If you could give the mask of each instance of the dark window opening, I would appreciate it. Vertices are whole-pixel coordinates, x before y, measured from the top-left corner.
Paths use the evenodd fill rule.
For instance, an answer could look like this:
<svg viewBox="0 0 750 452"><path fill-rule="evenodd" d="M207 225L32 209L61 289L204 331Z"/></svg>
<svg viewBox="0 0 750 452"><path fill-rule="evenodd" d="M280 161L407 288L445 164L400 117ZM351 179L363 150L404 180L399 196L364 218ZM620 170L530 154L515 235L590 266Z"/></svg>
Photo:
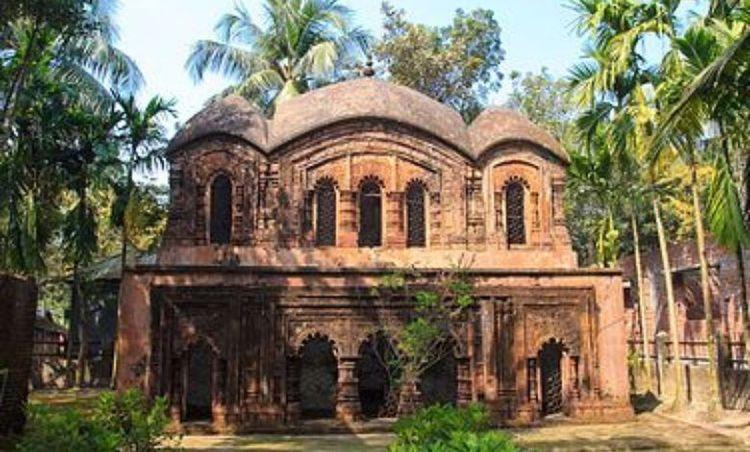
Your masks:
<svg viewBox="0 0 750 452"><path fill-rule="evenodd" d="M332 181L328 180L324 180L318 184L315 194L316 210L316 217L315 240L317 246L335 246L336 242L336 195L335 188Z"/></svg>
<svg viewBox="0 0 750 452"><path fill-rule="evenodd" d="M524 186L519 182L511 182L506 189L506 219L507 239L509 245L526 243L526 238L524 214Z"/></svg>
<svg viewBox="0 0 750 452"><path fill-rule="evenodd" d="M543 345L539 353L540 375L542 398L541 410L543 415L553 414L562 411L562 380L561 363L563 351L563 344L553 339Z"/></svg>
<svg viewBox="0 0 750 452"><path fill-rule="evenodd" d="M426 370L421 379L421 383L420 387L424 402L426 406L438 404L445 405L456 405L457 399L457 384L458 380L457 375L456 361L453 353L448 353Z"/></svg>
<svg viewBox="0 0 750 452"><path fill-rule="evenodd" d="M212 394L213 390L212 386L213 352L205 341L201 341L189 351L188 378L185 420L189 421L206 420L211 420Z"/></svg>
<svg viewBox="0 0 750 452"><path fill-rule="evenodd" d="M303 418L311 419L316 418L330 418L335 416L336 397L338 374L337 361L334 355L332 343L325 337L316 335L308 339L300 352L300 398L301 414Z"/></svg>
<svg viewBox="0 0 750 452"><path fill-rule="evenodd" d="M407 221L407 247L424 247L426 242L425 188L420 182L413 182L408 185L406 193Z"/></svg>
<svg viewBox="0 0 750 452"><path fill-rule="evenodd" d="M396 415L397 405L396 394L391 391L391 380L398 376L391 373L396 369L389 367L389 363L394 363L395 355L391 341L382 332L378 332L362 344L360 348L360 357L356 369L358 381L358 389L362 413L368 418L385 417L392 417Z"/></svg>
<svg viewBox="0 0 750 452"><path fill-rule="evenodd" d="M226 244L230 243L231 236L232 210L232 185L230 180L227 176L222 174L216 177L211 186L210 215L210 243L215 244Z"/></svg>
<svg viewBox="0 0 750 452"><path fill-rule="evenodd" d="M359 220L358 243L359 247L377 247L382 245L382 197L380 185L375 180L367 180L361 186L359 196Z"/></svg>

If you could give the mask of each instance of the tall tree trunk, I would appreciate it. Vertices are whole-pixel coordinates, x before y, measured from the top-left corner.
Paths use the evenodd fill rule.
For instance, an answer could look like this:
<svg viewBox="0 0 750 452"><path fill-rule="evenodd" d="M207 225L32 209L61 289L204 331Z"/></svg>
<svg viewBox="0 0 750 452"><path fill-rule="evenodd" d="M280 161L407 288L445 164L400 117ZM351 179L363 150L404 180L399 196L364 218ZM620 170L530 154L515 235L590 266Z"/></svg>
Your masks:
<svg viewBox="0 0 750 452"><path fill-rule="evenodd" d="M746 224L750 214L750 157L746 158L744 173L738 175L739 171L736 171L732 164L731 156L732 150L730 149L731 141L726 138L724 121L720 117L717 121L720 133L724 160L729 169L733 180L737 184L738 192L742 197L742 191L740 188L744 182L744 215L743 219ZM744 357L747 363L750 364L750 305L748 301L748 295L744 261L744 252L741 240L737 245L735 250L741 287L740 288L740 305L742 329L743 329Z"/></svg>
<svg viewBox="0 0 750 452"><path fill-rule="evenodd" d="M739 245L736 250L736 256L738 264L738 270L740 281L740 296L741 318L743 330L743 337L745 352L744 357L747 362L750 363L750 314L748 311L748 297L747 284L744 259L744 250L742 245Z"/></svg>
<svg viewBox="0 0 750 452"><path fill-rule="evenodd" d="M640 325L643 344L643 362L646 373L646 391L652 391L652 378L650 354L648 345L650 336L648 329L646 314L646 308L643 295L643 281L641 257L639 239L639 230L636 215L633 213L631 217L634 245L635 262L636 278Z"/></svg>
<svg viewBox="0 0 750 452"><path fill-rule="evenodd" d="M81 388L85 382L85 376L87 365L88 346L86 330L86 321L87 317L86 308L85 297L82 292L81 287L80 270L77 262L74 266L74 289L77 294L78 315L77 330L79 345L77 357L77 368L75 382L75 387Z"/></svg>
<svg viewBox="0 0 750 452"><path fill-rule="evenodd" d="M660 214L659 201L655 196L652 201L657 229L662 265L662 269L665 281L669 319L670 334L672 345L673 364L675 377L675 391L673 405L673 409L681 409L687 402L684 385L685 379L684 369L682 364L681 353L679 345L679 337L677 319L677 310L674 298L671 270L665 233Z"/></svg>
<svg viewBox="0 0 750 452"><path fill-rule="evenodd" d="M68 332L66 340L66 387L70 387L74 386L75 378L75 368L73 364L73 342L74 334L77 335L77 330L74 330L74 326L77 326L79 322L78 317L78 298L77 281L78 277L76 268L74 268L73 279L73 283L71 288L70 307L70 314Z"/></svg>
<svg viewBox="0 0 750 452"><path fill-rule="evenodd" d="M127 172L126 193L127 197L123 214L121 236L121 252L120 261L121 265L120 284L121 285L127 266L127 245L128 241L127 228L127 210L132 194L134 184L133 177L133 166L132 157L137 150L134 146L131 150L131 160L129 164ZM113 350L112 366L110 380L110 387L115 390L116 384L116 377L118 369L119 334L120 302L120 290L118 290L118 295L116 303L116 311L115 332Z"/></svg>
<svg viewBox="0 0 750 452"><path fill-rule="evenodd" d="M701 285L703 301L703 305L705 313L707 350L709 365L709 377L710 397L708 405L708 411L713 412L720 403L719 396L719 384L716 363L716 348L713 318L713 299L711 289L704 230L698 190L697 170L695 161L692 161L690 166L691 176L691 191L698 253L700 265Z"/></svg>

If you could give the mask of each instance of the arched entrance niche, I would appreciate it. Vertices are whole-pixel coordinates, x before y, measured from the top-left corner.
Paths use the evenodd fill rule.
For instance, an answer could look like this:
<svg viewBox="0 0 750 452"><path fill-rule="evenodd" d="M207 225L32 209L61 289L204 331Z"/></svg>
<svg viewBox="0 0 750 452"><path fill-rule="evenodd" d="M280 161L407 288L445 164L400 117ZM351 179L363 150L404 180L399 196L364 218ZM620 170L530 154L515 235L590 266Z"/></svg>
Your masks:
<svg viewBox="0 0 750 452"><path fill-rule="evenodd" d="M326 336L317 333L304 340L299 352L299 399L301 415L305 419L324 418L331 418L335 416L336 408L336 393L338 377L338 370L337 361L334 351L334 343Z"/></svg>
<svg viewBox="0 0 750 452"><path fill-rule="evenodd" d="M457 388L458 384L457 371L457 362L453 351L453 347L448 348L439 359L427 369L420 380L420 390L424 405L427 406L437 404L447 404L455 406L457 403Z"/></svg>
<svg viewBox="0 0 750 452"><path fill-rule="evenodd" d="M358 390L362 414L366 417L370 418L395 416L397 407L398 399L396 394L391 393L392 382L397 376L391 374L388 364L394 357L391 340L381 331L371 335L360 345L359 352L360 358L356 367L356 373L358 380Z"/></svg>
<svg viewBox="0 0 750 452"><path fill-rule="evenodd" d="M562 341L559 341L553 338L543 344L538 353L539 373L539 382L541 409L542 416L563 412L563 386L564 382L563 369L563 357L567 350Z"/></svg>
<svg viewBox="0 0 750 452"><path fill-rule="evenodd" d="M215 387L219 377L217 373L218 357L212 348L205 339L200 339L186 350L187 366L185 374L185 390L183 394L184 421L211 421L215 395L216 391Z"/></svg>

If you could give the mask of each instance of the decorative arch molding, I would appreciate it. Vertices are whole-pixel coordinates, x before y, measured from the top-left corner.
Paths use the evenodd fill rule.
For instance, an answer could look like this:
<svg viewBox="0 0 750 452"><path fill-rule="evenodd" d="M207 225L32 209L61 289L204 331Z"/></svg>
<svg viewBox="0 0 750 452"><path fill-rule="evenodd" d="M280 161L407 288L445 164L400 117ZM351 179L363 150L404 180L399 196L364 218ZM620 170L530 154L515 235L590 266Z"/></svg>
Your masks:
<svg viewBox="0 0 750 452"><path fill-rule="evenodd" d="M525 177L515 174L511 174L506 178L500 186L500 191L506 192L508 186L514 183L520 183L527 191L531 191L531 186Z"/></svg>
<svg viewBox="0 0 750 452"><path fill-rule="evenodd" d="M477 167L482 168L491 167L500 159L507 157L526 162L531 159L544 161L556 166L564 167L568 165L549 150L531 141L521 140L511 140L498 142L480 154L476 160ZM519 154L526 158L522 160L518 158Z"/></svg>
<svg viewBox="0 0 750 452"><path fill-rule="evenodd" d="M314 189L329 184L336 190L339 191L339 184L337 180L333 177L329 175L322 175L315 180L313 187Z"/></svg>
<svg viewBox="0 0 750 452"><path fill-rule="evenodd" d="M527 315L525 327L528 335L526 351L530 354L536 354L546 342L554 339L565 344L568 351L574 355L580 355L583 347L582 340L581 320L579 314L576 310L569 308L556 308L537 312L533 311Z"/></svg>
<svg viewBox="0 0 750 452"><path fill-rule="evenodd" d="M326 341L331 345L331 349L335 357L339 357L341 353L341 347L344 343L337 337L329 331L324 328L312 327L304 327L295 332L290 339L288 356L301 357L300 353L305 345L311 341L318 339L322 339Z"/></svg>
<svg viewBox="0 0 750 452"><path fill-rule="evenodd" d="M223 356L221 349L213 338L207 335L198 333L189 336L181 342L180 352L178 354L183 355L187 353L193 348L197 346L202 342L207 344L212 353L217 357L221 358Z"/></svg>
<svg viewBox="0 0 750 452"><path fill-rule="evenodd" d="M390 150L394 143L418 152L423 152L427 150L440 152L444 159L459 161L470 163L474 160L470 152L443 139L438 135L415 125L381 117L358 116L337 121L312 128L301 134L276 143L267 155L280 158L300 153L299 157L294 155L294 160L310 158L306 154L327 147L350 143L355 139L359 137L371 145L372 141L387 143ZM416 141L420 145L413 145Z"/></svg>
<svg viewBox="0 0 750 452"><path fill-rule="evenodd" d="M267 159L267 153L260 147L254 143L238 135L226 133L213 133L205 135L199 136L173 149L169 149L166 156L169 161L182 158L196 159L205 154L214 152L219 148L225 148L229 145L242 147L242 153L252 158L256 158ZM221 149L225 152L231 152L224 149Z"/></svg>
<svg viewBox="0 0 750 452"><path fill-rule="evenodd" d="M383 192L386 190L386 185L383 178L378 175L373 174L369 174L359 178L353 186L359 192L365 184L372 183L377 184Z"/></svg>

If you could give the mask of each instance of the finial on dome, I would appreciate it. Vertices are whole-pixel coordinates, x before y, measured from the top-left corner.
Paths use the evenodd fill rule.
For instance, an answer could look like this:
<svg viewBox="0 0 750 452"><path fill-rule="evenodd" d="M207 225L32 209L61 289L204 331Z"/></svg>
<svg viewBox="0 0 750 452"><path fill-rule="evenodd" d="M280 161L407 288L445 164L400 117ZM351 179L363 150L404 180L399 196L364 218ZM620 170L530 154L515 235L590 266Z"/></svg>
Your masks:
<svg viewBox="0 0 750 452"><path fill-rule="evenodd" d="M373 65L372 56L368 54L367 57L367 62L366 60L365 66L362 70L362 75L365 77L373 77L375 74L375 69L374 71Z"/></svg>

